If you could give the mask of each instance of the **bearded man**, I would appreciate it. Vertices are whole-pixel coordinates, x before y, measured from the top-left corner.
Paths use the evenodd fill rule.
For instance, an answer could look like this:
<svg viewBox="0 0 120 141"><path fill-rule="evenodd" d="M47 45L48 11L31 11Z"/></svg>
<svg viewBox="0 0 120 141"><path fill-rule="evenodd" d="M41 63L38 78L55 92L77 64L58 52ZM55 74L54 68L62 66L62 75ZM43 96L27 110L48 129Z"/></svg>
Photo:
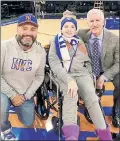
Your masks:
<svg viewBox="0 0 120 141"><path fill-rule="evenodd" d="M38 41L37 43L36 36L37 38L38 25L37 20L35 16L31 14L24 14L18 18L17 32L16 36L8 40L2 42L1 47L1 125L2 139L5 140L17 140L17 139L13 133L12 133L10 121L8 120L9 112L9 108L12 104L14 106L18 115L18 117L23 124L28 127L31 126L34 120L34 106L35 106L34 102L34 98L33 98L36 91L42 83L44 78L44 71L46 59L46 54L44 48L43 49Z"/></svg>

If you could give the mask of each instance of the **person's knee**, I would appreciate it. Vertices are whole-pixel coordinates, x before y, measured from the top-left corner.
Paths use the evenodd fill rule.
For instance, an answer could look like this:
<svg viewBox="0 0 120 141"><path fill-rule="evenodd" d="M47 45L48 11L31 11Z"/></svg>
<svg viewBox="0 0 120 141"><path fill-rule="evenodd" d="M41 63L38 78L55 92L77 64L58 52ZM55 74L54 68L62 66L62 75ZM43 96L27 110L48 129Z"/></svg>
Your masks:
<svg viewBox="0 0 120 141"><path fill-rule="evenodd" d="M95 103L98 103L98 97L94 90L92 89L88 91L85 95L86 95L84 100L86 108L87 107L88 108L92 107Z"/></svg>
<svg viewBox="0 0 120 141"><path fill-rule="evenodd" d="M28 127L32 126L35 118L34 119L34 115L32 115L26 118L22 119L19 120L27 127Z"/></svg>
<svg viewBox="0 0 120 141"><path fill-rule="evenodd" d="M65 94L63 100L63 104L64 102L67 103L65 102L72 103L77 103L78 99L78 95L74 96L76 97L71 97L70 94Z"/></svg>
<svg viewBox="0 0 120 141"><path fill-rule="evenodd" d="M94 100L90 102L90 100L86 105L87 110L88 109L93 108L97 105L95 104L99 104L97 99Z"/></svg>
<svg viewBox="0 0 120 141"><path fill-rule="evenodd" d="M10 105L10 101L6 94L1 93L1 112L5 112L7 109L8 111L8 109Z"/></svg>
<svg viewBox="0 0 120 141"><path fill-rule="evenodd" d="M26 127L29 127L33 125L34 120L30 120L23 123Z"/></svg>

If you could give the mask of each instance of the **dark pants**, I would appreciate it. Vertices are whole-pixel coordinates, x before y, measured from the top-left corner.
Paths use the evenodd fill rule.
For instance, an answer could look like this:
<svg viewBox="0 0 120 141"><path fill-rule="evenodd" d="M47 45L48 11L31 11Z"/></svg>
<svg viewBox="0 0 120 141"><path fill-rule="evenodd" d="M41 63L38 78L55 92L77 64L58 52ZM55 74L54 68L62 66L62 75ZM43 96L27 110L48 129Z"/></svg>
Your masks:
<svg viewBox="0 0 120 141"><path fill-rule="evenodd" d="M113 98L114 98L114 105L113 105L113 117L115 113L115 110L117 110L118 112L120 112L120 73L116 75L115 75L113 82L115 88L113 93ZM120 114L120 113L119 114ZM120 116L120 115L119 115Z"/></svg>
<svg viewBox="0 0 120 141"><path fill-rule="evenodd" d="M114 77L113 83L115 88L113 94L114 103L112 113L112 123L115 127L120 128L120 82L119 84L120 78L120 73L118 74Z"/></svg>

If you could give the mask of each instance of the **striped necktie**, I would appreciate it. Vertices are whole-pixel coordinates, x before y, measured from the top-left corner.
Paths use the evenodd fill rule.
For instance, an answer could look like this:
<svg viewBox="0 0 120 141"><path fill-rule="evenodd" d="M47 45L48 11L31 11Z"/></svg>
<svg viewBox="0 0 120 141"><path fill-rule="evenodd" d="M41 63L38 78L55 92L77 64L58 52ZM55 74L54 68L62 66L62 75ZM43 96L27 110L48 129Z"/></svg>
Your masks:
<svg viewBox="0 0 120 141"><path fill-rule="evenodd" d="M98 76L99 78L101 70L100 63L100 56L101 58L100 54L99 47L98 49L99 45L98 38L95 38L94 41L92 48L92 66L93 72L97 78Z"/></svg>

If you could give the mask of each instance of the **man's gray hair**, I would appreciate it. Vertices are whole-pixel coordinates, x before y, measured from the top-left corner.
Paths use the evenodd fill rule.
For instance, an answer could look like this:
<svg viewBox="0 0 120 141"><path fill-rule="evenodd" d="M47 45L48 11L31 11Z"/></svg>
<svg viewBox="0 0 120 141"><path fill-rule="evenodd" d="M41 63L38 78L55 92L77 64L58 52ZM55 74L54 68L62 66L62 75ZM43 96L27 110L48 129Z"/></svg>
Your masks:
<svg viewBox="0 0 120 141"><path fill-rule="evenodd" d="M89 19L89 15L92 14L99 14L102 19L104 20L104 14L102 10L98 9L90 9L92 10L88 11L87 16L87 21Z"/></svg>

